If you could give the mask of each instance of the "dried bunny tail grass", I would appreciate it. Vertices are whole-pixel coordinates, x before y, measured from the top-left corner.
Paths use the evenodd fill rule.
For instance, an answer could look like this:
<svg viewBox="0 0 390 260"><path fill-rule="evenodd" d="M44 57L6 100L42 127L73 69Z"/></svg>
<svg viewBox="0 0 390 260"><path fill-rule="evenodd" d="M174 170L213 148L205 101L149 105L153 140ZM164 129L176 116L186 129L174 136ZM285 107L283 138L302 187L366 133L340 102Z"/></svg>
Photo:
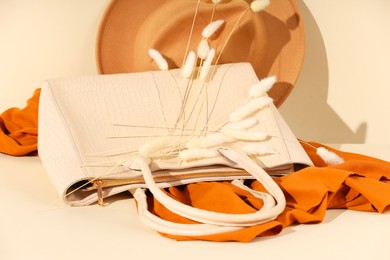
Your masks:
<svg viewBox="0 0 390 260"><path fill-rule="evenodd" d="M344 159L339 156L333 152L330 151L323 147L319 147L318 149L317 147L317 154L323 161L329 165L336 165L344 163Z"/></svg>
<svg viewBox="0 0 390 260"><path fill-rule="evenodd" d="M190 78L193 72L195 66L196 60L196 56L194 52L192 50L188 55L187 59L182 70L182 76L186 78Z"/></svg>
<svg viewBox="0 0 390 260"><path fill-rule="evenodd" d="M250 118L235 122L231 122L224 126L223 129L243 130L246 130L258 124L258 119L257 119L253 117L251 118Z"/></svg>
<svg viewBox="0 0 390 260"><path fill-rule="evenodd" d="M250 7L253 12L259 12L266 8L270 3L270 1L268 0L256 0L251 3Z"/></svg>
<svg viewBox="0 0 390 260"><path fill-rule="evenodd" d="M202 148L207 148L212 147L223 144L232 142L235 140L223 134L219 133L209 135L192 139L186 143L188 144L184 145L189 149Z"/></svg>
<svg viewBox="0 0 390 260"><path fill-rule="evenodd" d="M222 1L220 0L212 0L212 3L217 4L218 4Z"/></svg>
<svg viewBox="0 0 390 260"><path fill-rule="evenodd" d="M232 122L236 122L241 120L247 117L255 112L260 110L269 105L273 102L273 99L269 97L260 97L255 99L254 99L249 102L243 106L239 108L230 115L230 121Z"/></svg>
<svg viewBox="0 0 390 260"><path fill-rule="evenodd" d="M187 149L189 150L184 150L179 153L179 159L183 161L187 161L200 159L213 158L220 156L219 152L217 150L207 149Z"/></svg>
<svg viewBox="0 0 390 260"><path fill-rule="evenodd" d="M250 96L256 98L263 96L269 91L276 82L277 79L276 76L269 76L271 77L267 77L261 80L250 88L249 93Z"/></svg>
<svg viewBox="0 0 390 260"><path fill-rule="evenodd" d="M199 44L198 46L197 53L198 57L203 60L206 59L210 50L210 47L207 40L203 38Z"/></svg>
<svg viewBox="0 0 390 260"><path fill-rule="evenodd" d="M159 68L159 69L163 71L167 71L169 69L167 61L164 58L157 50L153 49L149 49L148 52L149 56L153 59Z"/></svg>
<svg viewBox="0 0 390 260"><path fill-rule="evenodd" d="M213 60L215 56L215 50L213 47L208 53L207 57L204 63L200 73L200 79L204 81L209 73L211 66Z"/></svg>
<svg viewBox="0 0 390 260"><path fill-rule="evenodd" d="M203 38L209 39L221 26L224 22L224 20L216 20L210 23L203 29L202 34Z"/></svg>
<svg viewBox="0 0 390 260"><path fill-rule="evenodd" d="M276 152L274 149L267 144L263 143L251 143L246 145L241 148L246 154L251 155L268 155L275 154Z"/></svg>
<svg viewBox="0 0 390 260"><path fill-rule="evenodd" d="M253 132L239 130L227 129L223 129L221 131L228 136L237 140L246 141L261 141L265 140L268 136L266 133L260 132L259 131Z"/></svg>
<svg viewBox="0 0 390 260"><path fill-rule="evenodd" d="M139 153L147 158L148 158L152 157L153 153L157 152L172 145L173 141L172 137L162 137L146 143L141 146L140 147L138 150Z"/></svg>

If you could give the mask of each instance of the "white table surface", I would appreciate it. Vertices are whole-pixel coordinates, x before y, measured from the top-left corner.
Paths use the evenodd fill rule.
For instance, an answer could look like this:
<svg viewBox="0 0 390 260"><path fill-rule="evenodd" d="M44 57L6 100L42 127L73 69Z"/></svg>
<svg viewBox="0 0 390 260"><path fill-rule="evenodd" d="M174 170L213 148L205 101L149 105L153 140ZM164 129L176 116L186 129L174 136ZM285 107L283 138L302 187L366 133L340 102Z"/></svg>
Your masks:
<svg viewBox="0 0 390 260"><path fill-rule="evenodd" d="M91 206L79 208L68 207L59 198L44 170L38 157L23 157L19 158L0 154L0 260L17 259L154 259L225 259L378 259L390 260L390 212L384 214L348 211L344 210L328 210L323 224L296 225L286 228L277 236L257 239L247 244L231 242L227 243L204 242L200 241L178 242L162 237L140 223L133 200L128 196L118 196L111 200L111 204L105 207ZM345 145L332 145L346 151L352 151L384 159L390 161L390 145Z"/></svg>

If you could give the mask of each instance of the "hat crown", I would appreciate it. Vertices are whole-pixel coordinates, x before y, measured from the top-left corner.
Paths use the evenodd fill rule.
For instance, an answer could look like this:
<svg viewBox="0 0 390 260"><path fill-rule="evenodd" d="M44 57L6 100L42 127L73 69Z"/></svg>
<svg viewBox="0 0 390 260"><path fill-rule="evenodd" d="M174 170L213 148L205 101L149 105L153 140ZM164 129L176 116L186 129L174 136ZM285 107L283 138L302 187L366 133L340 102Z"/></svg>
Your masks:
<svg viewBox="0 0 390 260"><path fill-rule="evenodd" d="M261 15L252 13L248 8L249 4L245 1L239 0L229 0L217 5L213 15L213 11L214 3L207 1L203 1L200 3L191 38L189 50L196 50L202 38L202 30L213 20L224 20L225 24L208 40L211 47L217 49L217 55L227 39L240 15L247 9L246 14L240 22L239 26L235 29L226 46L219 61L220 64L236 62L251 62L253 66L260 65L262 60L266 58L267 40L267 34L263 20ZM157 8L144 20L135 37L134 49L137 50L134 54L134 58L132 66L138 71L143 71L153 69L157 69L152 60L146 58L148 48L158 49L165 56L168 61L170 68L177 68L182 66L187 44L192 26L194 15L196 9L197 1L191 1L176 0L167 2Z"/></svg>
<svg viewBox="0 0 390 260"><path fill-rule="evenodd" d="M243 11L247 10L222 53L219 63L250 62L255 70L259 79L272 75L277 75L278 81L268 93L273 99L277 107L285 100L291 91L298 77L303 61L305 49L305 37L303 23L296 0L271 0L270 5L260 12L254 13L250 8L252 0L223 0L215 6L212 0L200 0L199 9L189 50L196 50L202 37L201 32L210 21L214 5L216 9L212 20L225 20L223 26L209 40L211 47L216 47L217 57L232 28ZM150 70L157 70L156 66L148 55L147 50L151 48L157 49L167 60L171 69L182 66L189 36L198 0L145 0L141 1L119 0L111 0L101 22L97 39L97 66L100 73L105 74L135 72Z"/></svg>

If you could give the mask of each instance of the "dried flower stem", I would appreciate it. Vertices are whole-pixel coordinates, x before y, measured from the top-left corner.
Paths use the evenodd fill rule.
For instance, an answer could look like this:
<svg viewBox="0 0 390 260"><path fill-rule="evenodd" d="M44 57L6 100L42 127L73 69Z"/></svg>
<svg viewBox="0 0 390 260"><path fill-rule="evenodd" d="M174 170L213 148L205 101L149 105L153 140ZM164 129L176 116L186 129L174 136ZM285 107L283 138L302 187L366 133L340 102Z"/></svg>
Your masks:
<svg viewBox="0 0 390 260"><path fill-rule="evenodd" d="M186 121L183 127L184 128L186 127L190 120L195 110L201 96L205 88L205 95L203 95L202 103L200 104L200 108L192 130L194 135L197 129L198 128L196 128L199 121L200 116L202 111L203 106L206 100L206 118L208 118L208 95L207 91L209 82L205 83L204 81L200 81L202 82L202 86L200 91L194 104L191 111L189 116ZM206 124L202 130L200 132L200 136L206 130L204 129L208 129L208 121L207 119ZM206 89L205 87L206 85Z"/></svg>
<svg viewBox="0 0 390 260"><path fill-rule="evenodd" d="M167 129L163 126L159 126L141 125L136 125L124 122L114 122L113 125L116 126L129 127L138 128L155 129ZM188 128L176 128L176 130L193 131L194 129ZM202 129L196 129L194 130L197 131L202 131ZM169 129L170 131L174 129L175 128L171 127ZM216 132L216 130L211 130L211 132Z"/></svg>
<svg viewBox="0 0 390 260"><path fill-rule="evenodd" d="M209 73L215 54L215 49L211 48L208 54L205 61L204 62L203 67L200 67L198 73L198 77L202 83L202 89L198 97L198 100L206 84L205 93L205 94L203 98L201 107L203 107L204 102L206 99L206 118L207 118L206 122L206 126L205 130L207 131L208 128L209 108L208 92L209 82L205 83L205 81ZM202 111L202 109L201 109L198 114L197 118L199 118ZM194 129L196 126L195 124Z"/></svg>
<svg viewBox="0 0 390 260"><path fill-rule="evenodd" d="M193 83L193 80L189 80L191 79L187 80L187 84L185 88L184 97L183 96L181 107L177 118L174 126L171 132L171 133L175 131L181 119L182 119L182 117L184 122L186 117L185 112L185 108L188 98L189 95L191 91ZM181 73L180 74L181 76Z"/></svg>
<svg viewBox="0 0 390 260"><path fill-rule="evenodd" d="M224 72L224 75L222 77L220 84L219 83L217 94L214 100L214 102L210 112L208 115L207 122L207 126L208 124L210 119L214 111L217 101L219 97L222 86L222 84L227 72L228 72L229 68ZM216 62L211 73L210 77L212 78L215 72L216 66L217 63Z"/></svg>
<svg viewBox="0 0 390 260"><path fill-rule="evenodd" d="M109 151L103 152L92 154L86 154L86 157L111 157L118 156L122 155L129 154L131 155L136 153L136 150L131 150L133 151L124 151L120 152L116 151L117 152L111 151L113 152ZM106 154L103 154L104 153Z"/></svg>
<svg viewBox="0 0 390 260"><path fill-rule="evenodd" d="M118 136L107 136L104 138L110 139L135 138L150 138L167 137L175 137L188 136L192 136L189 134L179 134L173 135L175 134L171 134L163 135L160 134L156 135L124 135Z"/></svg>
<svg viewBox="0 0 390 260"><path fill-rule="evenodd" d="M184 66L184 65L187 58L187 55L189 51L189 48L193 33L195 25L196 18L198 14L200 4L200 0L198 0L197 3L193 19L189 36L186 47L185 53L183 57L181 69L182 71ZM188 90L188 82L187 85L185 89L184 97L182 101L182 106L181 111L180 111L174 128L176 129L177 125L183 115L185 118L185 111L183 111L185 106L186 95ZM180 75L180 79L181 78L182 72L181 70Z"/></svg>
<svg viewBox="0 0 390 260"><path fill-rule="evenodd" d="M183 68L184 64L186 60L189 49L190 41L191 41L193 32L195 25L196 18L198 13L200 4L200 0L198 0L195 12L193 19L191 28L189 36L186 47L185 53L183 59L181 68Z"/></svg>
<svg viewBox="0 0 390 260"><path fill-rule="evenodd" d="M193 80L189 80L187 85L185 94L184 98L179 115L177 121L177 123L179 123L181 118L183 118L182 125L182 129L184 129L186 125L185 123L186 121L186 113L185 109L188 101L188 99L192 90L194 82ZM175 129L176 131L177 125L177 124L176 124Z"/></svg>
<svg viewBox="0 0 390 260"><path fill-rule="evenodd" d="M241 21L241 20L251 8L249 7L243 11L240 15L232 29L226 40L217 57L215 64L218 64L218 62L222 54L224 49L226 48L227 44L232 36L235 30Z"/></svg>
<svg viewBox="0 0 390 260"><path fill-rule="evenodd" d="M236 22L223 45L219 53L212 69L210 77L212 78L215 73L217 64L218 64L219 60L220 59L224 49L226 48L227 44L232 36L235 30L241 21L241 20L251 8L249 7L243 11L238 18ZM217 101L219 95L218 94L215 100L214 99L214 104L210 114L208 117L207 121L209 120L214 110L215 105ZM219 91L218 92L219 94Z"/></svg>
<svg viewBox="0 0 390 260"><path fill-rule="evenodd" d="M168 128L168 124L165 113L164 114L163 103L161 97L160 91L157 85L157 83L153 75L153 72L149 72L151 73L151 76L154 82L154 86L157 92L158 97L159 101L159 103L162 113L163 118L167 131L169 131Z"/></svg>
<svg viewBox="0 0 390 260"><path fill-rule="evenodd" d="M217 3L214 3L213 6L212 12L210 20L211 23L213 21L216 9L216 7Z"/></svg>
<svg viewBox="0 0 390 260"><path fill-rule="evenodd" d="M201 90L198 96L194 106L190 114L190 118L191 117L196 105L199 100L199 99L202 94L204 87L205 89L205 93L202 100L201 107L197 116L196 123L194 126L194 130L195 129L201 113L202 111L203 105L206 100L206 119L207 117L205 128L202 130L207 132L208 128L209 116L209 109L208 92L209 82L206 83L205 80L209 72L211 65L212 61L214 58L215 53L215 49L211 49L209 52L205 61L201 60L201 66L199 67L198 74L198 78L199 78L202 85ZM187 122L189 121L188 119Z"/></svg>
<svg viewBox="0 0 390 260"><path fill-rule="evenodd" d="M184 117L183 121L185 121L185 107L188 100L188 97L191 91L193 83L193 80L189 79L187 82L187 85L185 89L184 96L182 102L180 111L177 119L175 125L174 130L176 130L177 126L177 125L180 121L181 118ZM197 61L199 57L198 54L196 54L195 63L196 66L196 61ZM180 74L181 76L182 74L182 70ZM201 59L201 63L202 65L202 61ZM183 71L183 68L182 69ZM183 127L184 129L184 126Z"/></svg>
<svg viewBox="0 0 390 260"><path fill-rule="evenodd" d="M84 164L82 164L79 166L83 168L96 167L111 167L113 166L118 162L114 161L107 161L105 162L100 162Z"/></svg>

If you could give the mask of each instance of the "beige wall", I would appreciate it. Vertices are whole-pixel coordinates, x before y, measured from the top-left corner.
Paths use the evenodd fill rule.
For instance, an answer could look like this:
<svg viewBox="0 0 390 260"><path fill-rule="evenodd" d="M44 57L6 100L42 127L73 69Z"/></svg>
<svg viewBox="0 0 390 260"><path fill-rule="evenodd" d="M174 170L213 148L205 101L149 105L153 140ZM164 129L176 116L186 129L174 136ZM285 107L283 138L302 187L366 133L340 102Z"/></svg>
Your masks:
<svg viewBox="0 0 390 260"><path fill-rule="evenodd" d="M23 106L26 99L32 95L34 89L41 86L46 78L63 77L96 73L95 64L95 37L98 26L108 0L0 0L0 111L12 106Z"/></svg>
<svg viewBox="0 0 390 260"><path fill-rule="evenodd" d="M315 140L325 142L381 143L390 143L390 124L389 120L390 104L390 0L329 0L325 1L313 0L299 0L306 26L307 44L305 61L301 75L294 91L286 103L282 106L281 111L298 137L308 140Z"/></svg>
<svg viewBox="0 0 390 260"><path fill-rule="evenodd" d="M304 66L295 90L281 109L283 114L299 138L324 142L390 143L390 125L388 121L390 109L390 43L390 0L373 0L369 1L357 0L297 0L303 12L307 37L307 50ZM96 32L100 18L109 0L0 0L0 111L12 106L24 106L25 100L30 97L34 89L40 86L46 78L63 77L96 73L94 53Z"/></svg>

